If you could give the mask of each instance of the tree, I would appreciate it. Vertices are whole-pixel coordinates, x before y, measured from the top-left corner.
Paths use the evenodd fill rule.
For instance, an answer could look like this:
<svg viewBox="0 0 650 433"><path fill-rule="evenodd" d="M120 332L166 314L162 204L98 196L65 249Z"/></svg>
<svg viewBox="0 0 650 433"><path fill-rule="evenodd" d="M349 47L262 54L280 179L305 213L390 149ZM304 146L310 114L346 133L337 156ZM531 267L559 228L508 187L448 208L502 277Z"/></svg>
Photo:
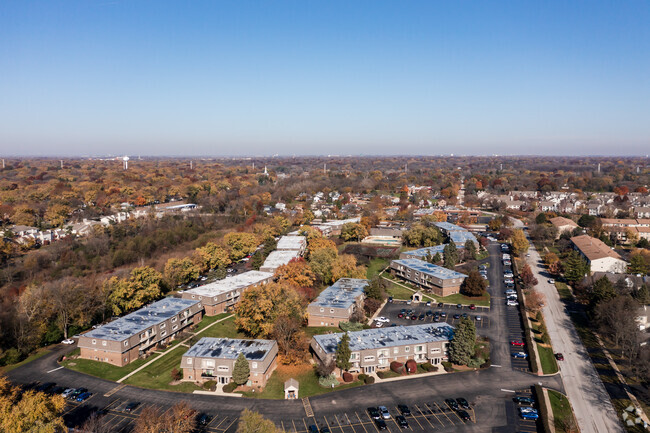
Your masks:
<svg viewBox="0 0 650 433"><path fill-rule="evenodd" d="M202 271L218 268L224 268L231 264L231 260L227 251L215 243L209 242L204 246L196 249L196 253L198 257L198 262L201 263Z"/></svg>
<svg viewBox="0 0 650 433"><path fill-rule="evenodd" d="M522 229L515 229L512 233L511 239L512 243L512 249L514 254L519 255L523 254L527 251L529 247L529 243Z"/></svg>
<svg viewBox="0 0 650 433"><path fill-rule="evenodd" d="M281 356L280 360L282 364L289 365L296 364L303 361L308 352L307 341L304 332L301 331L301 322L294 317L284 316L276 317L273 327L272 335L273 339L277 341L279 350Z"/></svg>
<svg viewBox="0 0 650 433"><path fill-rule="evenodd" d="M590 297L590 306L593 308L597 307L598 304L608 301L617 297L618 295L614 287L609 279L605 276L596 281L593 286L592 293Z"/></svg>
<svg viewBox="0 0 650 433"><path fill-rule="evenodd" d="M308 263L302 258L297 258L290 261L288 264L278 267L275 273L276 278L278 283L286 283L295 287L311 287L314 282L314 275Z"/></svg>
<svg viewBox="0 0 650 433"><path fill-rule="evenodd" d="M195 413L186 402L179 402L167 411L163 413L159 408L152 406L145 406L140 413L136 421L134 431L141 433L155 433L159 432L174 433L189 433L195 430L195 417L191 415Z"/></svg>
<svg viewBox="0 0 650 433"><path fill-rule="evenodd" d="M279 433L278 429L273 422L265 418L257 412L251 411L248 409L244 409L239 418L239 425L238 423L237 433Z"/></svg>
<svg viewBox="0 0 650 433"><path fill-rule="evenodd" d="M149 267L133 268L129 280L120 279L115 276L104 282L104 289L110 293L109 299L114 314L118 315L124 312L132 311L140 308L144 305L162 296L161 286L162 276L160 273Z"/></svg>
<svg viewBox="0 0 650 433"><path fill-rule="evenodd" d="M635 314L639 307L638 303L630 296L625 295L623 296L613 297L604 299L596 305L594 313L596 321L599 326L600 330L603 334L612 338L615 346L618 346L622 338L628 333L634 334L638 332L638 328L634 320Z"/></svg>
<svg viewBox="0 0 650 433"><path fill-rule="evenodd" d="M548 252L544 257L544 262L549 272L553 275L557 276L560 272L560 262L559 258L556 254L552 252Z"/></svg>
<svg viewBox="0 0 650 433"><path fill-rule="evenodd" d="M456 246L452 241L444 247L443 252L443 259L444 267L450 269L454 269L459 259L459 254Z"/></svg>
<svg viewBox="0 0 650 433"><path fill-rule="evenodd" d="M168 260L165 266L164 273L166 279L171 287L176 287L180 285L185 284L198 279L200 275L200 268L188 257L181 259L172 258Z"/></svg>
<svg viewBox="0 0 650 433"><path fill-rule="evenodd" d="M337 251L327 248L323 248L316 250L311 250L309 260L311 269L316 277L325 284L328 284L332 282L332 266L338 255Z"/></svg>
<svg viewBox="0 0 650 433"><path fill-rule="evenodd" d="M303 303L303 298L291 287L284 284L274 283L268 283L264 285L248 288L241 296L240 300L236 307L237 316L236 321L238 328L252 338L266 338L272 334L275 320L281 316L287 316L299 321L304 320L305 310Z"/></svg>
<svg viewBox="0 0 650 433"><path fill-rule="evenodd" d="M239 385L244 385L248 381L250 374L250 369L249 364L246 358L242 352L240 352L234 364L233 369L233 375L232 377L234 382Z"/></svg>
<svg viewBox="0 0 650 433"><path fill-rule="evenodd" d="M545 304L546 299L543 293L541 293L536 290L531 290L526 296L526 308L530 311L534 312L538 312Z"/></svg>
<svg viewBox="0 0 650 433"><path fill-rule="evenodd" d="M387 285L384 280L379 277L380 276L376 276L371 279L369 283L364 290L366 298L371 299L382 301L385 297L385 290Z"/></svg>
<svg viewBox="0 0 650 433"><path fill-rule="evenodd" d="M547 217L545 213L542 212L538 214L537 215L535 219L536 224L541 225L547 223L548 221Z"/></svg>
<svg viewBox="0 0 650 433"><path fill-rule="evenodd" d="M650 304L650 291L647 286L646 284L643 284L635 294L635 299L642 305L646 305Z"/></svg>
<svg viewBox="0 0 650 433"><path fill-rule="evenodd" d="M340 238L345 241L349 241L353 240L360 241L368 235L368 231L364 225L357 223L347 223L342 226Z"/></svg>
<svg viewBox="0 0 650 433"><path fill-rule="evenodd" d="M4 433L20 433L27 432L50 433L62 433L67 431L62 415L65 407L65 402L63 397L59 395L52 396L42 392L30 391L22 392L19 387L12 386L4 376L0 376L0 430Z"/></svg>
<svg viewBox="0 0 650 433"><path fill-rule="evenodd" d="M631 274L636 274L645 275L648 271L648 269L644 259L640 254L633 254L630 259L630 263L626 271Z"/></svg>
<svg viewBox="0 0 650 433"><path fill-rule="evenodd" d="M238 232L229 232L224 237L224 242L230 249L230 259L233 261L237 261L245 257L246 255L251 254L255 251L258 245L259 241L256 235L252 233Z"/></svg>
<svg viewBox="0 0 650 433"><path fill-rule="evenodd" d="M466 259L471 260L476 260L477 255L477 251L476 244L471 240L467 240L465 243L464 248L465 246L464 251Z"/></svg>
<svg viewBox="0 0 650 433"><path fill-rule="evenodd" d="M449 348L449 358L452 363L460 365L467 365L470 360L474 355L475 351L476 337L476 329L474 323L468 318L462 318L460 322L456 327L453 338L450 343Z"/></svg>
<svg viewBox="0 0 650 433"><path fill-rule="evenodd" d="M575 251L571 251L567 256L563 264L564 268L564 277L569 283L574 284L582 279L589 274L590 270L590 266L582 257L579 253Z"/></svg>
<svg viewBox="0 0 650 433"><path fill-rule="evenodd" d="M325 362L316 361L315 367L315 371L318 376L322 378L323 377L328 377L334 370L336 366L334 360L329 360L331 361Z"/></svg>
<svg viewBox="0 0 650 433"><path fill-rule="evenodd" d="M351 350L349 344L350 340L349 336L346 331L342 336L337 346L336 353L336 366L343 371L347 371L351 366L350 357L351 359Z"/></svg>
<svg viewBox="0 0 650 433"><path fill-rule="evenodd" d="M342 278L359 278L361 279L366 277L366 268L363 266L357 266L356 258L352 255L344 254L339 256L333 261L331 270L332 278L332 283Z"/></svg>
<svg viewBox="0 0 650 433"><path fill-rule="evenodd" d="M484 296L487 288L487 280L483 279L480 273L476 269L472 269L469 273L468 277L464 280L461 286L461 292L467 296L474 297Z"/></svg>
<svg viewBox="0 0 650 433"><path fill-rule="evenodd" d="M93 412L76 431L83 433L112 433L113 427L109 423L104 420L104 416L99 414L98 412Z"/></svg>
<svg viewBox="0 0 650 433"><path fill-rule="evenodd" d="M535 277L530 266L526 263L523 267L520 276L525 289L527 289L537 285L539 281Z"/></svg>

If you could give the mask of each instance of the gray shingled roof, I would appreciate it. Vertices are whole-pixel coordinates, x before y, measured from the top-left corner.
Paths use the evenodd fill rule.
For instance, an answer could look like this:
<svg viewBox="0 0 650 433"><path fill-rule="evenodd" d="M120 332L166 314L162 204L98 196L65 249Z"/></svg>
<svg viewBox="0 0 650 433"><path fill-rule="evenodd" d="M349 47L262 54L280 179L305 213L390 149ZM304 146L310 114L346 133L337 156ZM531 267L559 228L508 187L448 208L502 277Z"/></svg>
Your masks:
<svg viewBox="0 0 650 433"><path fill-rule="evenodd" d="M366 286L368 286L368 280L362 279L341 278L337 282L331 286L325 289L311 304L312 305L333 308L341 308L345 309L354 304L356 298L363 293Z"/></svg>
<svg viewBox="0 0 650 433"><path fill-rule="evenodd" d="M192 357L229 359L236 359L240 353L243 353L247 360L256 361L262 361L277 342L272 340L250 339L241 339L219 338L203 337L186 352L183 356Z"/></svg>

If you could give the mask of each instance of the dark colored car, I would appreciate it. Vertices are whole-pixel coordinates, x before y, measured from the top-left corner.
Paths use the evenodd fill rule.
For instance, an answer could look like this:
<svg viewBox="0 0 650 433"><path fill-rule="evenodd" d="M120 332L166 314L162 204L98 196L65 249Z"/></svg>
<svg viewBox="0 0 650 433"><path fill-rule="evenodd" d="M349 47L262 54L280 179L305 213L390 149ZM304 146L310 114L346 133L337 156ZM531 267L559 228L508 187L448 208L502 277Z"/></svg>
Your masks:
<svg viewBox="0 0 650 433"><path fill-rule="evenodd" d="M65 391L66 388L61 386L56 386L50 390L49 391L48 393L53 395L57 395L60 394Z"/></svg>
<svg viewBox="0 0 650 433"><path fill-rule="evenodd" d="M556 360L560 361L564 361L564 358L562 353L556 353L555 356Z"/></svg>
<svg viewBox="0 0 650 433"><path fill-rule="evenodd" d="M395 421L398 426L403 429L405 429L409 427L409 426L408 422L404 416L400 415L399 415L395 417Z"/></svg>
<svg viewBox="0 0 650 433"><path fill-rule="evenodd" d="M461 309L462 308L462 304L458 304L457 303L456 308Z"/></svg>
<svg viewBox="0 0 650 433"><path fill-rule="evenodd" d="M455 400L451 399L445 399L445 403L452 409L455 411L458 411L459 409L458 403Z"/></svg>
<svg viewBox="0 0 650 433"><path fill-rule="evenodd" d="M320 433L331 433L331 430L327 427L323 427L320 431Z"/></svg>
<svg viewBox="0 0 650 433"><path fill-rule="evenodd" d="M418 316L416 315L418 314L414 314L411 316L411 320L416 320Z"/></svg>
<svg viewBox="0 0 650 433"><path fill-rule="evenodd" d="M461 315L460 317L460 314L454 314L453 318L456 319L460 319Z"/></svg>
<svg viewBox="0 0 650 433"><path fill-rule="evenodd" d="M439 302L437 306L440 308L444 307L444 303L443 302Z"/></svg>
<svg viewBox="0 0 650 433"><path fill-rule="evenodd" d="M83 392L85 393L80 394L76 397L76 401L78 402L82 402L91 397L92 395L92 394L88 392Z"/></svg>
<svg viewBox="0 0 650 433"><path fill-rule="evenodd" d="M457 403L459 404L462 409L470 409L470 406L468 402L465 398L456 398Z"/></svg>
<svg viewBox="0 0 650 433"><path fill-rule="evenodd" d="M421 321L423 321L425 318L425 314L419 314L421 315L417 318Z"/></svg>
<svg viewBox="0 0 650 433"><path fill-rule="evenodd" d="M311 433L319 433L319 430L317 426L315 425L310 425L308 428L308 432Z"/></svg>
<svg viewBox="0 0 650 433"><path fill-rule="evenodd" d="M461 317L463 318L467 318L469 317L467 313L463 313Z"/></svg>
<svg viewBox="0 0 650 433"><path fill-rule="evenodd" d="M210 415L203 413L201 414L199 414L197 418L197 423L200 425L205 426L209 424L211 420L212 419Z"/></svg>
<svg viewBox="0 0 650 433"><path fill-rule="evenodd" d="M513 401L519 404L524 404L533 405L535 401L533 400L535 399L528 397L518 396L513 398Z"/></svg>
<svg viewBox="0 0 650 433"><path fill-rule="evenodd" d="M377 420L375 419L380 419L380 413L378 408L376 407L368 407L367 410L371 418Z"/></svg>
<svg viewBox="0 0 650 433"><path fill-rule="evenodd" d="M131 412L136 409L139 405L141 403L137 402L132 402L128 404L127 404L124 410L126 412Z"/></svg>
<svg viewBox="0 0 650 433"><path fill-rule="evenodd" d="M426 312L426 316L429 317L433 316L433 312L431 310L427 310Z"/></svg>
<svg viewBox="0 0 650 433"><path fill-rule="evenodd" d="M388 299L388 302L391 303L393 302L393 298L391 295Z"/></svg>
<svg viewBox="0 0 650 433"><path fill-rule="evenodd" d="M380 418L374 420L377 428L379 430L387 430L387 426L386 422L382 419Z"/></svg>
<svg viewBox="0 0 650 433"><path fill-rule="evenodd" d="M458 412L458 416L465 422L472 420L468 412L464 410L462 410Z"/></svg>
<svg viewBox="0 0 650 433"><path fill-rule="evenodd" d="M403 404L401 404L397 406L398 409L402 416L410 416L411 414L411 412L408 406Z"/></svg>
<svg viewBox="0 0 650 433"><path fill-rule="evenodd" d="M88 391L86 388L76 388L69 396L69 398L74 399L81 394L82 394Z"/></svg>

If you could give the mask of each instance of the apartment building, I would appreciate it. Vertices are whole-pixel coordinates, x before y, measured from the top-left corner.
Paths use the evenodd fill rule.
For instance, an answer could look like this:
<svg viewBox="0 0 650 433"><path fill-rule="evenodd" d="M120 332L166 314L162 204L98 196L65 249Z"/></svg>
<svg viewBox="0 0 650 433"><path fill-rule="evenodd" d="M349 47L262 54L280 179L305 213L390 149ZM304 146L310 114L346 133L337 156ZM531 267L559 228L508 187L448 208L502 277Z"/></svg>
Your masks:
<svg viewBox="0 0 650 433"><path fill-rule="evenodd" d="M213 316L231 310L238 302L241 295L247 288L259 285L263 285L272 280L274 274L267 272L253 271L249 271L241 274L230 277L192 289L183 292L180 296L184 299L201 301L204 307L206 316Z"/></svg>
<svg viewBox="0 0 650 433"><path fill-rule="evenodd" d="M626 273L628 263L624 261L620 255L600 240L587 235L572 237L571 240L575 248L588 262L592 273L597 272Z"/></svg>
<svg viewBox="0 0 650 433"><path fill-rule="evenodd" d="M355 307L362 308L362 304L365 297L365 287L368 286L368 280L360 279L343 278L338 280L335 284L327 288L311 303L307 306L308 320L308 326L338 326L341 321L349 321L354 311Z"/></svg>
<svg viewBox="0 0 650 433"><path fill-rule="evenodd" d="M442 296L446 296L460 292L460 288L467 275L417 259L400 259L391 261L390 267L392 274L404 279L426 290L431 290L435 295Z"/></svg>
<svg viewBox="0 0 650 433"><path fill-rule="evenodd" d="M305 236L293 235L287 236L282 236L277 243L276 251L297 251L300 255L304 254L307 244Z"/></svg>
<svg viewBox="0 0 650 433"><path fill-rule="evenodd" d="M277 365L278 344L274 340L217 338L203 337L183 355L181 362L184 380L199 382L213 380L220 384L226 384L231 381L235 362L241 352L249 363L250 373L248 385L264 387Z"/></svg>
<svg viewBox="0 0 650 433"><path fill-rule="evenodd" d="M297 250L289 250L285 251L274 251L269 254L266 259L264 263L260 268L260 271L264 272L273 273L281 266L288 264L292 260L297 258L301 256L301 253Z"/></svg>
<svg viewBox="0 0 650 433"><path fill-rule="evenodd" d="M564 233L572 233L574 229L578 228L580 226L572 220L564 217L556 217L549 220L552 225L558 229L558 233L557 237L561 236Z"/></svg>
<svg viewBox="0 0 650 433"><path fill-rule="evenodd" d="M449 237L450 241L459 246L464 246L467 240L471 240L478 248L479 243L474 234L470 232L466 229L455 224L447 222L437 222L433 224L440 229L445 235Z"/></svg>
<svg viewBox="0 0 650 433"><path fill-rule="evenodd" d="M109 323L92 330L79 337L80 358L104 362L121 367L135 360L159 343L163 344L173 339L177 333L194 324L198 324L202 317L203 307L201 301L173 298L165 298Z"/></svg>
<svg viewBox="0 0 650 433"><path fill-rule="evenodd" d="M370 373L380 370L388 369L391 362L396 361L404 363L411 358L419 363L429 362L433 365L437 365L448 359L448 347L454 333L454 328L446 323L431 323L422 325L388 327L390 328L375 328L349 332L351 356L350 360L352 364L350 371L355 372ZM343 333L317 335L312 338L311 347L316 357L322 362L327 363L335 360L337 348Z"/></svg>
<svg viewBox="0 0 650 433"><path fill-rule="evenodd" d="M399 258L402 259L417 259L421 260L426 261L427 257L433 258L437 254L443 255L444 249L447 244L443 244L434 246L421 248L419 249L401 252Z"/></svg>

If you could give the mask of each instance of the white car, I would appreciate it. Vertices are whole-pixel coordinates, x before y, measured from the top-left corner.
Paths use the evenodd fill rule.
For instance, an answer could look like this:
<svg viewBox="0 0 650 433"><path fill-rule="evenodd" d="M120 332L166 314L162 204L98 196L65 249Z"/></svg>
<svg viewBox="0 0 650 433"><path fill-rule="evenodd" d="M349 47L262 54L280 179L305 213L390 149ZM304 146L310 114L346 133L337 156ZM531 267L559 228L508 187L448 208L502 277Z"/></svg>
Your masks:
<svg viewBox="0 0 650 433"><path fill-rule="evenodd" d="M549 279L548 282L550 284L554 284L555 282L555 280L553 279Z"/></svg>
<svg viewBox="0 0 650 433"><path fill-rule="evenodd" d="M375 326L376 328L380 328L383 327L384 323L382 322L375 322Z"/></svg>
<svg viewBox="0 0 650 433"><path fill-rule="evenodd" d="M71 345L75 343L75 341L71 339L66 339L62 341L62 344Z"/></svg>
<svg viewBox="0 0 650 433"><path fill-rule="evenodd" d="M519 305L517 301L508 301L507 304L507 306L517 306Z"/></svg>
<svg viewBox="0 0 650 433"><path fill-rule="evenodd" d="M482 317L479 315L480 316L476 316L475 319L477 321L482 321Z"/></svg>
<svg viewBox="0 0 650 433"><path fill-rule="evenodd" d="M378 322L385 323L391 322L389 321L391 320L383 316L381 316L374 319L374 320Z"/></svg>

